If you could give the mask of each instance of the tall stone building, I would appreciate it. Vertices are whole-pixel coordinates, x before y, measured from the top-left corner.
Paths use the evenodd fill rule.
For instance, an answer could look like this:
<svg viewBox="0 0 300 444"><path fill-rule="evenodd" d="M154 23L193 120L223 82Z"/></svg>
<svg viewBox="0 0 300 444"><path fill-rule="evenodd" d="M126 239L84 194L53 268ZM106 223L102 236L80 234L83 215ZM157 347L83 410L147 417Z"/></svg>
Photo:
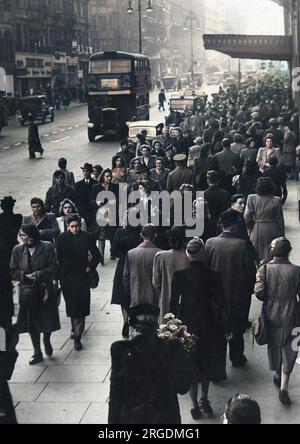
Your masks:
<svg viewBox="0 0 300 444"><path fill-rule="evenodd" d="M148 0L141 0L142 12L143 51L151 60L153 75L159 77L170 74L182 74L190 69L191 41L191 35L189 31L189 17L191 13L194 17L193 24L195 28L193 34L195 54L195 60L202 64L205 57L201 38L201 28L204 32L204 17L203 8L204 0L191 0L185 3L180 0L152 0L153 12L147 12ZM118 50L132 52L139 52L137 0L132 0L133 13L128 15L127 11L129 4L128 0L90 0L90 23L91 43L95 51L101 51ZM198 26L200 30L196 30Z"/></svg>
<svg viewBox="0 0 300 444"><path fill-rule="evenodd" d="M62 88L66 85L74 85L78 83L85 83L88 72L88 65L89 55L92 51L90 45L89 34L88 11L89 0L0 0L0 88L7 93L12 93L16 91L21 95L42 91L50 87Z"/></svg>
<svg viewBox="0 0 300 444"><path fill-rule="evenodd" d="M0 91L4 91L8 93L13 93L14 89L14 83L15 55L14 28L13 26L14 22L14 2L10 0L0 0Z"/></svg>

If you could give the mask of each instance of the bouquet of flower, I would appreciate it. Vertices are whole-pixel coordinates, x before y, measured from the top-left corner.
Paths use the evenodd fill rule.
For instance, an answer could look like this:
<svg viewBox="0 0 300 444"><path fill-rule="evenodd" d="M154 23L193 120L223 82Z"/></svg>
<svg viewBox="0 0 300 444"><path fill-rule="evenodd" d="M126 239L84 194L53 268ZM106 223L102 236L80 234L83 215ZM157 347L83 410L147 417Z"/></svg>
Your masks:
<svg viewBox="0 0 300 444"><path fill-rule="evenodd" d="M172 313L168 313L163 319L163 324L159 326L158 332L158 336L163 339L177 341L181 343L188 355L195 350L198 338L197 336L192 334L188 333L187 328L180 320L175 317Z"/></svg>

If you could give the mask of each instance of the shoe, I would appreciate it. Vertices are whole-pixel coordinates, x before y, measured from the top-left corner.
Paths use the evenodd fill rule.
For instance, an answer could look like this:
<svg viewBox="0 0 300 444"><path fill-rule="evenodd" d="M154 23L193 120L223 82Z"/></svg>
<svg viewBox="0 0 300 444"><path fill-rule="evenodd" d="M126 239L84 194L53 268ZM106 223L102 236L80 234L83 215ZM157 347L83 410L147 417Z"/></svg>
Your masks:
<svg viewBox="0 0 300 444"><path fill-rule="evenodd" d="M77 351L81 351L83 348L82 344L80 339L74 339L74 349Z"/></svg>
<svg viewBox="0 0 300 444"><path fill-rule="evenodd" d="M70 339L73 340L75 339L75 335L73 331L71 331L70 335Z"/></svg>
<svg viewBox="0 0 300 444"><path fill-rule="evenodd" d="M209 401L207 399L201 398L201 399L199 403L199 408L207 415L211 417L214 415L214 412L211 406Z"/></svg>
<svg viewBox="0 0 300 444"><path fill-rule="evenodd" d="M253 322L251 322L250 319L247 323L247 329L250 330L252 328Z"/></svg>
<svg viewBox="0 0 300 444"><path fill-rule="evenodd" d="M116 257L112 256L110 258L111 261L115 261L116 259Z"/></svg>
<svg viewBox="0 0 300 444"><path fill-rule="evenodd" d="M281 387L281 378L279 378L279 377L275 375L273 379L273 381L274 385L280 389Z"/></svg>
<svg viewBox="0 0 300 444"><path fill-rule="evenodd" d="M129 324L130 323L126 322L123 327L122 331L122 335L124 338L128 338L129 336Z"/></svg>
<svg viewBox="0 0 300 444"><path fill-rule="evenodd" d="M290 406L291 404L291 400L287 391L285 390L280 390L279 395L279 399L282 404L286 406Z"/></svg>
<svg viewBox="0 0 300 444"><path fill-rule="evenodd" d="M247 362L248 362L246 357L244 355L242 358L236 361L232 361L232 366L235 368L240 368L244 367Z"/></svg>
<svg viewBox="0 0 300 444"><path fill-rule="evenodd" d="M44 342L45 352L47 356L51 357L53 354L53 348L50 342L50 341L48 342Z"/></svg>
<svg viewBox="0 0 300 444"><path fill-rule="evenodd" d="M38 353L40 354L36 354L31 357L29 361L29 365L35 365L43 361L44 360L43 357L42 353Z"/></svg>
<svg viewBox="0 0 300 444"><path fill-rule="evenodd" d="M204 417L203 416L203 415L199 407L198 408L192 409L190 413L191 413L192 418L195 420L199 420Z"/></svg>
<svg viewBox="0 0 300 444"><path fill-rule="evenodd" d="M43 149L40 153L40 157L42 157L44 153L44 151Z"/></svg>
<svg viewBox="0 0 300 444"><path fill-rule="evenodd" d="M34 156L29 156L29 159L36 159L36 157Z"/></svg>

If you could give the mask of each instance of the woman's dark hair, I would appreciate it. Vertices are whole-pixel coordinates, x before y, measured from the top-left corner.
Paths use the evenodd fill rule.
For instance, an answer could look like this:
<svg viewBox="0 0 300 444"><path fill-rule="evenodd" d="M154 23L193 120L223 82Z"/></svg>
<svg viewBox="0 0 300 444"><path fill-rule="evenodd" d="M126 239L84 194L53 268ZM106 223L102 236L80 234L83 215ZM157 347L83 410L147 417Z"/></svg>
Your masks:
<svg viewBox="0 0 300 444"><path fill-rule="evenodd" d="M115 169L116 167L116 163L118 159L120 159L122 163L122 168L125 168L126 167L124 159L121 156L117 155L113 157L112 162L112 169Z"/></svg>
<svg viewBox="0 0 300 444"><path fill-rule="evenodd" d="M155 161L155 164L158 160L159 161L163 162L164 165L164 161L165 161L163 157L157 157Z"/></svg>
<svg viewBox="0 0 300 444"><path fill-rule="evenodd" d="M267 134L267 135L264 139L265 144L267 140L270 139L273 141L274 144L274 135L271 133Z"/></svg>
<svg viewBox="0 0 300 444"><path fill-rule="evenodd" d="M270 178L268 177L260 177L257 182L256 189L256 194L260 196L272 195L276 192L276 188L274 184Z"/></svg>
<svg viewBox="0 0 300 444"><path fill-rule="evenodd" d="M112 178L112 170L108 168L106 169L104 169L100 176L99 181L100 184L104 183L104 178L107 173L109 173L111 176Z"/></svg>
<svg viewBox="0 0 300 444"><path fill-rule="evenodd" d="M143 144L140 148L141 153L143 150L143 149L147 149L148 153L151 153L151 149L149 145L144 144L144 146Z"/></svg>
<svg viewBox="0 0 300 444"><path fill-rule="evenodd" d="M59 212L60 216L64 216L64 212L63 210L65 205L68 204L72 206L72 213L78 213L78 210L74 202L69 199L65 199L60 203Z"/></svg>
<svg viewBox="0 0 300 444"><path fill-rule="evenodd" d="M168 237L168 241L171 249L175 250L179 250L185 247L186 241L186 227L182 226L183 227L174 227L167 233Z"/></svg>
<svg viewBox="0 0 300 444"><path fill-rule="evenodd" d="M99 174L100 176L103 171L103 167L100 165L96 165L92 167L94 168L93 169L97 170L97 171Z"/></svg>
<svg viewBox="0 0 300 444"><path fill-rule="evenodd" d="M67 218L67 223L68 227L72 222L78 222L81 226L81 217L78 215L73 215Z"/></svg>
<svg viewBox="0 0 300 444"><path fill-rule="evenodd" d="M31 224L23 224L21 227L21 231L28 236L33 239L36 243L40 241L40 235L39 230L35 225Z"/></svg>
<svg viewBox="0 0 300 444"><path fill-rule="evenodd" d="M231 200L231 204L238 203L236 202L240 199L244 199L245 201L245 196L242 194L237 194L233 196L232 196Z"/></svg>
<svg viewBox="0 0 300 444"><path fill-rule="evenodd" d="M41 206L42 209L45 210L45 205L43 200L39 198L35 198L37 197L31 199L30 203L31 207L33 205L37 205Z"/></svg>
<svg viewBox="0 0 300 444"><path fill-rule="evenodd" d="M151 191L151 186L148 181L139 181L138 183L138 187L141 186L143 186L145 190L147 195L149 196L150 195L152 190Z"/></svg>
<svg viewBox="0 0 300 444"><path fill-rule="evenodd" d="M253 425L257 425L261 424L261 411L259 406L257 402L247 395L234 395L228 402L225 412L226 419L227 419L229 424Z"/></svg>
<svg viewBox="0 0 300 444"><path fill-rule="evenodd" d="M144 144L146 142L146 138L145 135L144 135L140 133L136 135L136 138L139 139L142 144Z"/></svg>
<svg viewBox="0 0 300 444"><path fill-rule="evenodd" d="M246 146L249 147L251 146L249 145L253 142L255 142L254 138L248 138L246 141Z"/></svg>

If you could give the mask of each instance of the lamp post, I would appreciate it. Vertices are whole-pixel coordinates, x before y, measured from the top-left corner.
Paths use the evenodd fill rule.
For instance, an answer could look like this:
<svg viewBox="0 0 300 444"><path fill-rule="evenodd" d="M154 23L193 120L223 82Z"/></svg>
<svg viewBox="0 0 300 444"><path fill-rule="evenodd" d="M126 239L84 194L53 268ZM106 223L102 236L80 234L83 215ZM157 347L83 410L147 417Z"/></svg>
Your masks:
<svg viewBox="0 0 300 444"><path fill-rule="evenodd" d="M191 74L192 82L194 82L194 62L195 64L194 55L194 29L199 30L201 29L199 25L199 21L198 21L197 17L195 17L192 10L186 18L186 23L183 29L186 31L190 30L191 38ZM194 24L196 24L196 28L194 28ZM187 26L190 25L189 27Z"/></svg>
<svg viewBox="0 0 300 444"><path fill-rule="evenodd" d="M139 52L142 53L143 51L143 45L142 26L142 5L141 1L143 0L138 0L138 8L139 28ZM132 0L128 0L128 6L127 13L129 14L133 14L134 12L134 10L132 4ZM148 0L147 8L147 12L153 12L153 9L151 0Z"/></svg>

